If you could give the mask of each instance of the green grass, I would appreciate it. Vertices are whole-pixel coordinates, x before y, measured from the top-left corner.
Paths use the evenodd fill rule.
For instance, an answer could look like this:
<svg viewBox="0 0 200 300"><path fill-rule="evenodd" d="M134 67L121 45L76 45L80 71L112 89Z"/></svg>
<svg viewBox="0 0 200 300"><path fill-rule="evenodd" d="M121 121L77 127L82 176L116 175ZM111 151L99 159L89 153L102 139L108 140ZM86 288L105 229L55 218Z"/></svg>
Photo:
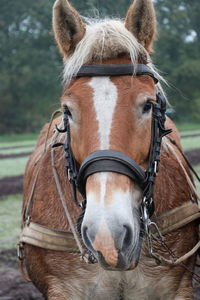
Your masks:
<svg viewBox="0 0 200 300"><path fill-rule="evenodd" d="M196 181L198 180L196 178L195 183L197 188L197 192L199 195L200 197L200 182ZM198 174L200 178L200 164L194 167L194 168L197 173L198 173Z"/></svg>
<svg viewBox="0 0 200 300"><path fill-rule="evenodd" d="M196 136L198 137L184 138L182 139L181 142L182 145L184 150L187 151L185 150L199 149L200 147L200 136Z"/></svg>
<svg viewBox="0 0 200 300"><path fill-rule="evenodd" d="M196 172L200 174L200 163L198 166L197 164L194 168Z"/></svg>
<svg viewBox="0 0 200 300"><path fill-rule="evenodd" d="M0 248L7 249L16 247L20 232L21 214L22 199L22 195L14 195L7 197L0 200Z"/></svg>
<svg viewBox="0 0 200 300"><path fill-rule="evenodd" d="M196 130L192 130L180 131L180 135L183 136L188 135L199 134L200 136L200 129L194 129Z"/></svg>
<svg viewBox="0 0 200 300"><path fill-rule="evenodd" d="M9 147L22 146L34 146L36 142L35 140L25 140L23 141L16 141L10 142L12 141L8 142L0 142L0 149L5 147Z"/></svg>
<svg viewBox="0 0 200 300"><path fill-rule="evenodd" d="M0 138L0 143L3 142L10 142L23 141L30 140L35 141L37 139L38 135L39 134L34 133L30 133L28 134L23 134L7 135L1 135Z"/></svg>
<svg viewBox="0 0 200 300"><path fill-rule="evenodd" d="M200 184L196 179L195 182L197 193L199 196L200 198ZM200 176L200 173L199 174ZM199 202L199 204L200 204L200 203Z"/></svg>
<svg viewBox="0 0 200 300"><path fill-rule="evenodd" d="M177 128L181 131L186 131L190 130L190 131L194 130L198 129L196 130L200 130L200 124L198 123L176 123Z"/></svg>
<svg viewBox="0 0 200 300"><path fill-rule="evenodd" d="M24 173L26 162L27 164L28 158L29 157L21 157L23 158L9 159L1 159L0 162L0 178L4 177L13 176L21 175Z"/></svg>
<svg viewBox="0 0 200 300"><path fill-rule="evenodd" d="M5 150L0 148L0 153L1 155L5 154L3 155L13 154L17 154L27 152L32 152L34 148L34 146L29 147L19 148L14 149L16 148L11 149L7 149Z"/></svg>

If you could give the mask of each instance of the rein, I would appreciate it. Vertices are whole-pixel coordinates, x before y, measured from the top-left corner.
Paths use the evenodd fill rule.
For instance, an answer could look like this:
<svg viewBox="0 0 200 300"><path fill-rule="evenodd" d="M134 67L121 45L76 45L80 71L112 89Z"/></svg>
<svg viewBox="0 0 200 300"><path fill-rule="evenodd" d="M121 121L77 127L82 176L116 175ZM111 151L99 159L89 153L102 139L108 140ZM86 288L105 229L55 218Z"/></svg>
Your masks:
<svg viewBox="0 0 200 300"><path fill-rule="evenodd" d="M114 172L122 174L129 177L138 184L143 192L143 198L141 208L141 219L142 229L146 234L149 252L150 255L162 262L162 258L154 255L152 248L152 240L157 236L163 240L162 234L166 234L200 218L200 211L197 205L193 203L188 203L188 207L182 206L174 210L172 209L169 214L165 213L158 216L153 216L154 212L153 189L156 176L159 170L161 144L162 138L171 132L171 130L165 130L166 98L159 92L157 92L156 101L151 103L152 107L151 145L149 152L149 160L147 169L143 170L135 161L124 153L112 150L103 150L92 153L85 158L81 165L75 159L71 146L71 142L69 116L69 111L66 105L63 108L63 129L56 127L57 131L56 136L60 133L66 133L66 143L57 142L55 137L52 141L53 147L51 151L52 170L60 200L72 232L57 230L36 224L31 221L31 213L33 202L33 198L39 172L38 168L32 187L30 199L28 202L28 208L24 213L25 222L18 246L18 256L22 262L24 258L24 244L28 244L47 249L70 252L81 253L82 258L89 263L93 263L97 262L94 257L82 244L80 233L80 228L84 213L87 204L85 188L87 179L90 175L100 172ZM131 75L135 76L144 75L148 75L152 77L157 84L158 78L149 66L141 64L136 65L86 65L81 68L75 77L92 76L120 76ZM76 229L73 223L68 209L54 162L54 148L62 146L64 148L66 163L66 169L69 181L72 187L72 201L78 206L82 208L82 212ZM190 257L200 246L200 241L189 253ZM80 204L77 197L77 190L83 196L83 200ZM176 215L179 210L182 212L179 218ZM166 226L167 219L173 220ZM45 150L43 154L46 152L46 147L47 143L45 143ZM161 223L164 219L165 226ZM71 238L75 239L73 244ZM175 265L175 261L170 262ZM48 139L48 131L46 140Z"/></svg>

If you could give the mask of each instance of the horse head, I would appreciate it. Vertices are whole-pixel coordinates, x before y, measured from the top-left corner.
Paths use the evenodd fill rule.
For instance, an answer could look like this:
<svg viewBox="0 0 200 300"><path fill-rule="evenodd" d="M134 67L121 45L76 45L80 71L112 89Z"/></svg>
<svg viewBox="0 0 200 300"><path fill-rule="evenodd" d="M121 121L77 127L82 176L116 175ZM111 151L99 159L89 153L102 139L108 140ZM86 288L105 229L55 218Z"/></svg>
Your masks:
<svg viewBox="0 0 200 300"><path fill-rule="evenodd" d="M86 25L76 10L71 6L67 0L56 0L53 11L53 26L55 38L64 59L64 77L65 87L61 99L62 104L67 106L70 126L71 142L72 151L77 163L81 165L85 158L92 153L103 150L113 150L125 154L137 163L144 171L147 167L151 142L152 102L156 102L156 95L159 88L152 77L147 74L136 76L98 76L74 77L84 64L97 65L145 64L155 71L149 57L156 34L156 21L154 8L151 0L135 0L128 10L124 23L118 20L89 20ZM121 270L134 269L137 265L141 251L142 233L140 211L143 191L138 183L122 173L108 172L96 172L87 178L85 189L87 203L82 225L82 236L85 244L92 252L104 268L114 270Z"/></svg>

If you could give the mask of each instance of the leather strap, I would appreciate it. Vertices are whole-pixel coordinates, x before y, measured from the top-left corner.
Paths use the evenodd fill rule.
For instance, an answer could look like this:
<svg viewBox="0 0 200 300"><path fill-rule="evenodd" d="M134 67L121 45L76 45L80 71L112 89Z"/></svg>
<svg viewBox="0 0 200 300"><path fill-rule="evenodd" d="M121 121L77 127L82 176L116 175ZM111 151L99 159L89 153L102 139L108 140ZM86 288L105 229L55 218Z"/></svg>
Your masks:
<svg viewBox="0 0 200 300"><path fill-rule="evenodd" d="M24 227L21 234L19 244L23 243L39 247L45 249L60 251L64 251L74 253L80 253L76 242L73 236L72 232L50 228L45 226L40 225L36 223L30 222L30 224ZM197 204L190 202L186 202L181 206L158 215L153 217L152 221L156 222L160 230L163 235L167 234L184 226L200 218L200 209Z"/></svg>
<svg viewBox="0 0 200 300"><path fill-rule="evenodd" d="M128 75L133 76L133 75L137 76L142 75L148 75L152 77L155 81L157 83L159 79L157 75L148 65L140 64L132 65L134 64L106 64L98 65L95 64L91 65L83 65L78 72L75 77L83 77L104 76L124 76Z"/></svg>
<svg viewBox="0 0 200 300"><path fill-rule="evenodd" d="M190 223L195 220L200 219L200 209L196 203L190 202L185 202L184 204L176 208L169 210L158 215L154 215L152 218L152 222L153 220L157 225L163 235L164 235L180 228Z"/></svg>
<svg viewBox="0 0 200 300"><path fill-rule="evenodd" d="M79 253L79 249L78 248L72 232L63 230L59 230L40 225L36 223L32 222L29 223L31 224L25 226L22 231L20 238L20 243L23 243L39 247L45 249L60 251L65 251L75 253Z"/></svg>
<svg viewBox="0 0 200 300"><path fill-rule="evenodd" d="M91 175L95 173L102 172L113 172L125 175L135 181L141 186L144 184L146 178L146 174L136 162L129 157L123 153L118 151L112 150L103 150L97 151L92 153L85 159L80 167L78 175L77 184L78 189L82 195L85 195L85 187L87 178Z"/></svg>

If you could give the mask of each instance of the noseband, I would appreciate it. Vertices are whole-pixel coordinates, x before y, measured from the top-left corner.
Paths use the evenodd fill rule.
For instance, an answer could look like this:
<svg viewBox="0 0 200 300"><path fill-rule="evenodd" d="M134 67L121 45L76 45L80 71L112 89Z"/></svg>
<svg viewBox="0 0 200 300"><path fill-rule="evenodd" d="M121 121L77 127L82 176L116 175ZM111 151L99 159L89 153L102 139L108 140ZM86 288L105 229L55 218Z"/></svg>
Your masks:
<svg viewBox="0 0 200 300"><path fill-rule="evenodd" d="M171 130L166 130L164 126L165 122L166 102L164 95L158 92L156 96L156 103L152 103L152 129L151 144L149 152L148 168L144 171L135 161L125 154L121 152L113 150L102 150L94 152L87 156L80 166L76 161L72 151L70 134L69 113L67 106L64 106L64 129L57 129L61 132L67 132L67 137L66 144L60 143L55 144L53 147L62 146L64 147L66 160L66 166L68 177L73 189L73 201L84 209L86 206L86 193L85 189L87 179L90 175L101 172L113 172L125 175L137 183L143 192L143 199L141 209L143 222L147 222L154 212L153 191L153 185L157 174L159 170L161 142L163 137L171 132ZM158 78L155 72L148 66L143 64L131 65L132 64L112 65L107 64L105 65L88 65L82 66L78 73L75 77L113 76L123 76L130 75L132 76L147 75L152 77L157 84ZM76 190L80 192L84 199L82 204L78 203Z"/></svg>

